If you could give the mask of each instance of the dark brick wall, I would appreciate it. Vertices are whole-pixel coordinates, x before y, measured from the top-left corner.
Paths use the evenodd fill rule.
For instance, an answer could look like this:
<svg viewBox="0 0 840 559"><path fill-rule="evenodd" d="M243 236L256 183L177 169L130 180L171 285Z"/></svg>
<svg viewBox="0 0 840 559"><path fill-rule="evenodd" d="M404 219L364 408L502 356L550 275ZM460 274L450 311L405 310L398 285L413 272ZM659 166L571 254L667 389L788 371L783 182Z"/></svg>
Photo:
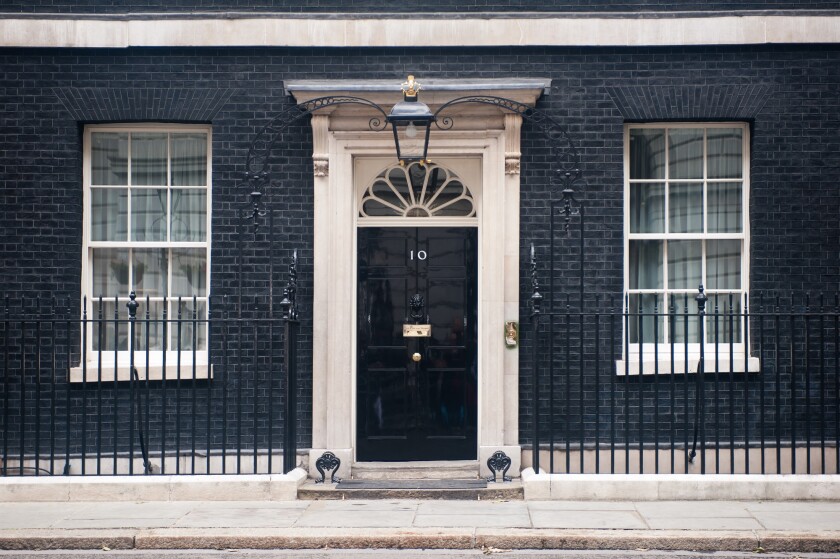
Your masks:
<svg viewBox="0 0 840 559"><path fill-rule="evenodd" d="M34 0L26 2L11 0L3 5L2 12L19 13L136 13L151 12L164 13L200 11L218 12L229 11L242 11L296 13L327 12L364 13L455 12L453 13L530 11L537 12L629 12L727 11L773 9L793 10L810 9L838 9L839 5L835 0L744 0L736 1L712 0L705 2L678 0L617 0L608 2L600 0L465 0L456 4L439 0L429 0L420 4L390 0L320 0L309 2L294 0L183 0L173 1L151 0L136 0L129 3L116 0Z"/></svg>
<svg viewBox="0 0 840 559"><path fill-rule="evenodd" d="M250 291L264 284L268 271L264 252L244 253L237 247L237 212L249 192L241 180L249 142L261 126L290 102L281 89L282 80L329 78L402 79L406 73L444 78L522 75L553 78L555 89L538 106L568 126L579 145L587 183L580 196L587 205L586 246L587 290L619 296L622 289L622 125L631 112L641 110L630 93L668 88L684 92L699 87L714 87L715 103L694 97L692 112L672 104L644 108L645 119L678 119L694 113L718 120L745 118L751 122L751 291L835 292L840 284L840 189L840 47L760 47L605 49L242 49L0 50L0 98L0 295L69 299L77 310L81 243L81 131L86 112L66 106L83 91L134 91L134 99L177 99L171 91L197 90L227 92L204 98L220 102L197 118L213 121L213 187L212 290L215 296L236 295L240 269ZM275 160L271 198L281 214L273 243L285 258L297 246L301 257L302 336L300 406L311 409L311 370L312 184L308 124L289 128ZM544 255L548 245L547 226L551 158L541 136L525 124L522 145L522 252L533 241ZM558 244L558 289L575 289L576 232L567 243ZM527 442L532 416L530 378L522 374L521 438ZM144 120L181 120L162 102L156 111L141 113ZM523 328L522 371L530 370L530 341L526 324ZM527 316L528 277L523 271L521 316ZM308 444L310 420L302 417L301 444ZM739 95L740 102L719 102L719 94ZM586 403L599 397L587 390Z"/></svg>

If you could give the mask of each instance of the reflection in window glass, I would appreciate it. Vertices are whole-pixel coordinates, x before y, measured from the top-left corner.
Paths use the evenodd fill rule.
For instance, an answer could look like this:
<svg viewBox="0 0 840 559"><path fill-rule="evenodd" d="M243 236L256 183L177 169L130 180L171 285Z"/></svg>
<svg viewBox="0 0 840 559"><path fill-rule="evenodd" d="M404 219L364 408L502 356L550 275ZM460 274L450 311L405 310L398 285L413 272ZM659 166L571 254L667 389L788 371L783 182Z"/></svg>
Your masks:
<svg viewBox="0 0 840 559"><path fill-rule="evenodd" d="M635 233L659 233L664 232L665 196L665 185L661 183L635 183L630 186L630 232Z"/></svg>
<svg viewBox="0 0 840 559"><path fill-rule="evenodd" d="M702 282L702 241L696 240L677 241L673 240L668 242L668 288L673 289L696 289Z"/></svg>
<svg viewBox="0 0 840 559"><path fill-rule="evenodd" d="M630 131L630 179L665 179L665 129L635 129Z"/></svg>
<svg viewBox="0 0 840 559"><path fill-rule="evenodd" d="M206 214L207 208L206 191L202 189L173 189L171 193L172 202L171 221L171 236L173 241L196 242L204 241L206 237Z"/></svg>
<svg viewBox="0 0 840 559"><path fill-rule="evenodd" d="M669 142L669 179L703 179L703 129L670 129L668 134Z"/></svg>
<svg viewBox="0 0 840 559"><path fill-rule="evenodd" d="M709 210L708 221L708 232L713 233L737 233L742 231L742 187L740 182L717 182L708 184L708 206Z"/></svg>
<svg viewBox="0 0 840 559"><path fill-rule="evenodd" d="M92 241L125 241L127 236L127 189L103 188L93 188L91 192L91 210L90 220Z"/></svg>
<svg viewBox="0 0 840 559"><path fill-rule="evenodd" d="M167 186L167 134L153 133L131 133L131 184L137 186Z"/></svg>
<svg viewBox="0 0 840 559"><path fill-rule="evenodd" d="M100 132L91 134L91 185L127 185L128 155L128 135L124 133L113 133Z"/></svg>
<svg viewBox="0 0 840 559"><path fill-rule="evenodd" d="M132 209L131 213L132 223L132 240L141 242L166 241L166 221L167 189L132 189L131 202Z"/></svg>

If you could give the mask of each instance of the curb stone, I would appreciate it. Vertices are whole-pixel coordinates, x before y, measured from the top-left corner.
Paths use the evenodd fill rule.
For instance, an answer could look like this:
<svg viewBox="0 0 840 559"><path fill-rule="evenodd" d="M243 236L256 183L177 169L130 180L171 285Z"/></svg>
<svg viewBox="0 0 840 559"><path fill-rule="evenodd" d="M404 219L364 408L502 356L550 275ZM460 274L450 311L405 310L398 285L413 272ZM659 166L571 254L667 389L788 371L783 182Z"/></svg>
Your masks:
<svg viewBox="0 0 840 559"><path fill-rule="evenodd" d="M144 549L374 549L489 549L644 550L736 551L753 552L760 548L769 552L840 552L840 532L813 533L785 532L708 531L592 530L535 529L531 528L495 530L489 528L440 530L404 529L351 529L329 528L304 529L287 528L283 529L243 529L219 533L218 529L196 530L162 529L100 532L88 530L10 530L0 535L0 550L75 550L108 548L112 550Z"/></svg>

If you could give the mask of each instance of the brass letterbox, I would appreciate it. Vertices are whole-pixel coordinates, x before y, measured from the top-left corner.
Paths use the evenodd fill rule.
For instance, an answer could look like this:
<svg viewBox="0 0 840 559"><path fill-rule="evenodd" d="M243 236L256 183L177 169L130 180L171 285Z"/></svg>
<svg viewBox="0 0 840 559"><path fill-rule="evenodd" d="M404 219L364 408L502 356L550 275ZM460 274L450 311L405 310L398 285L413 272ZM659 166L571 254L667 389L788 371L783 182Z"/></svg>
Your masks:
<svg viewBox="0 0 840 559"><path fill-rule="evenodd" d="M403 337L431 337L431 324L403 324Z"/></svg>

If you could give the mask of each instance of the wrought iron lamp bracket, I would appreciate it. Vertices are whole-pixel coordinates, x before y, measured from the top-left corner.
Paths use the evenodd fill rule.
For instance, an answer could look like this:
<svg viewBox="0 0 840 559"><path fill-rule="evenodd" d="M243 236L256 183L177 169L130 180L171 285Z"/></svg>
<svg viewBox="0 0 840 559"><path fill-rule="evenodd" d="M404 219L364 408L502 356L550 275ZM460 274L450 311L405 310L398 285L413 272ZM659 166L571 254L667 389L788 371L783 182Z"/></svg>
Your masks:
<svg viewBox="0 0 840 559"><path fill-rule="evenodd" d="M259 227L258 218L266 215L268 210L259 202L263 193L270 185L269 161L274 148L280 141L286 129L317 111L341 105L355 104L369 107L381 114L373 117L369 120L369 129L376 131L383 131L387 125L386 119L387 114L381 106L364 98L349 96L325 96L287 107L262 128L250 145L247 157L244 177L250 188L252 201L248 216L253 220L255 236Z"/></svg>
<svg viewBox="0 0 840 559"><path fill-rule="evenodd" d="M531 244L530 249L530 257L529 266L531 278L532 295L530 297L532 305L532 316L539 315L541 312L541 305L543 297L539 292L538 263L536 257L535 245Z"/></svg>
<svg viewBox="0 0 840 559"><path fill-rule="evenodd" d="M282 315L285 320L298 320L298 311L296 298L297 288L297 265L298 259L297 250L294 250L292 260L289 265L287 285L284 289L283 298L279 304L282 310Z"/></svg>
<svg viewBox="0 0 840 559"><path fill-rule="evenodd" d="M578 151L568 132L565 127L547 113L523 103L507 98L495 96L466 96L454 99L440 106L435 113L435 125L442 130L451 129L454 125L454 118L441 114L454 106L464 104L481 104L493 106L508 112L521 116L523 120L536 127L550 143L550 148L554 157L556 167L553 171L554 177L562 177L562 185L564 189L572 187L582 176ZM556 179L552 179L552 184L556 184Z"/></svg>

